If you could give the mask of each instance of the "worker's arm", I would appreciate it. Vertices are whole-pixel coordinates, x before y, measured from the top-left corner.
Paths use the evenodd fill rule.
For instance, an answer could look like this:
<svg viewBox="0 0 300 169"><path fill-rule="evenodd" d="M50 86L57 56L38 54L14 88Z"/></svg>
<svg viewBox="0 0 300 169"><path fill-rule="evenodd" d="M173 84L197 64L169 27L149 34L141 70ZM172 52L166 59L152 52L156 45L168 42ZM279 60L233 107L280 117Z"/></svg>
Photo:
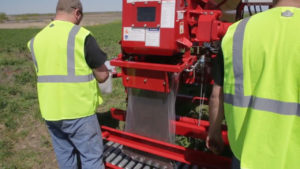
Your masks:
<svg viewBox="0 0 300 169"><path fill-rule="evenodd" d="M222 87L216 84L213 86L213 90L210 98L209 107L209 119L210 125L207 138L206 139L206 146L213 152L217 154L221 153L224 147L224 145L222 137L222 129L221 131L222 126L222 122L224 118L223 96L223 91Z"/></svg>
<svg viewBox="0 0 300 169"><path fill-rule="evenodd" d="M93 69L93 72L96 79L99 83L104 83L107 79L109 75L109 73L107 68L104 63L103 65L97 68Z"/></svg>
<svg viewBox="0 0 300 169"><path fill-rule="evenodd" d="M206 145L209 149L215 153L221 153L223 149L223 142L221 132L221 127L224 116L223 97L223 88L222 88L224 80L224 69L223 54L222 50L219 50L219 52L217 56L213 61L212 77L213 77L215 84L214 84L212 93L210 98L209 107L209 114L210 126L208 134L206 141Z"/></svg>
<svg viewBox="0 0 300 169"><path fill-rule="evenodd" d="M223 96L223 91L222 87L216 84L213 86L213 90L212 93L210 97L209 108L209 119L210 125L207 138L206 139L206 146L212 151L217 154L221 153L223 149L224 145L222 137L222 129L221 131L222 126L222 122L224 118Z"/></svg>
<svg viewBox="0 0 300 169"><path fill-rule="evenodd" d="M107 58L107 57L106 53L101 50L98 45L95 38L92 36L90 35L86 37L85 44L85 58L87 63L92 70L95 77L98 82L101 83L105 82L109 75L109 73L107 67L105 66L105 62Z"/></svg>

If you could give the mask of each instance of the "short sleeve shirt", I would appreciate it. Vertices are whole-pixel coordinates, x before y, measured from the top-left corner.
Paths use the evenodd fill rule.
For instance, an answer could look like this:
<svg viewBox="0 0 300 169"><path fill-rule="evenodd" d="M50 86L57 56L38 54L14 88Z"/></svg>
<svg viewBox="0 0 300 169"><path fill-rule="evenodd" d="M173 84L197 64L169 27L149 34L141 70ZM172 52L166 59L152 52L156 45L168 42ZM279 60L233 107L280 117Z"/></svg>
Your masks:
<svg viewBox="0 0 300 169"><path fill-rule="evenodd" d="M86 38L85 43L85 58L88 65L91 69L93 69L98 68L104 64L107 58L107 54L100 49L94 37L90 35L89 34Z"/></svg>
<svg viewBox="0 0 300 169"><path fill-rule="evenodd" d="M212 76L215 83L216 84L220 86L223 86L224 80L224 62L223 53L221 49L220 49L218 53L216 58L213 59L212 64L213 64L212 69Z"/></svg>

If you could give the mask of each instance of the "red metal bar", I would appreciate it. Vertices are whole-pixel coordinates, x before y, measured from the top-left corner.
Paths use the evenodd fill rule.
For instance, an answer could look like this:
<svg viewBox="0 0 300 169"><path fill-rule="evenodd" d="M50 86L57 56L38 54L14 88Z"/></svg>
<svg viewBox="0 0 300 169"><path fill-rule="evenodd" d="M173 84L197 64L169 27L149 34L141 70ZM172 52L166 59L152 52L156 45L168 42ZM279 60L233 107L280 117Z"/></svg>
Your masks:
<svg viewBox="0 0 300 169"><path fill-rule="evenodd" d="M208 128L201 126L201 122L200 125L200 126L192 124L186 123L179 121L175 121L176 129L176 134L179 135L195 138L199 138L200 139L205 140L208 134ZM229 145L228 137L227 135L227 131L222 131L222 137L225 145Z"/></svg>
<svg viewBox="0 0 300 169"><path fill-rule="evenodd" d="M114 72L116 73L112 73L112 77L114 78L118 78L122 77L122 73L120 73Z"/></svg>
<svg viewBox="0 0 300 169"><path fill-rule="evenodd" d="M110 111L113 118L120 121L125 121L126 116L126 112L123 110L118 109L114 108L111 108Z"/></svg>
<svg viewBox="0 0 300 169"><path fill-rule="evenodd" d="M196 119L188 117L178 116L176 120L182 122L188 123L196 125L200 124L202 126L208 128L209 126L209 122L205 120L200 120L200 123L198 119ZM227 130L227 126L226 125L222 125L222 130L226 131Z"/></svg>
<svg viewBox="0 0 300 169"><path fill-rule="evenodd" d="M105 169L124 169L119 167L106 162L105 163Z"/></svg>
<svg viewBox="0 0 300 169"><path fill-rule="evenodd" d="M142 69L122 68L122 72L123 74L122 76L123 84L125 87L141 89L145 90L149 90L159 92L169 93L170 92L168 76L168 73L164 71L160 71L152 70L151 71L143 69Z"/></svg>
<svg viewBox="0 0 300 169"><path fill-rule="evenodd" d="M193 101L198 100L208 101L208 98L204 97L192 96L180 94L179 95L178 93L177 98L182 99L189 99Z"/></svg>
<svg viewBox="0 0 300 169"><path fill-rule="evenodd" d="M194 103L197 101L202 101L207 102L208 100L208 98L206 97L190 96L188 95L178 94L177 97L179 99L185 99L190 100Z"/></svg>
<svg viewBox="0 0 300 169"><path fill-rule="evenodd" d="M205 139L207 136L207 129L205 127L201 126L199 126L191 124L178 121L175 121L176 129L176 134L179 135L185 136L189 137L198 138L205 140Z"/></svg>
<svg viewBox="0 0 300 169"><path fill-rule="evenodd" d="M121 58L118 58L111 60L111 65L116 66L127 68L140 69L157 71L170 72L181 72L187 67L187 63L185 62L180 65L172 65L162 64L150 63L142 62L126 61L119 59Z"/></svg>
<svg viewBox="0 0 300 169"><path fill-rule="evenodd" d="M208 133L209 123L209 122L204 120L200 120L191 118L187 117L177 117L175 122L174 123L176 127L176 134L179 135L190 137L197 138L204 140L206 139ZM112 117L116 119L121 121L125 121L126 113L125 111L113 108L111 108L111 113ZM223 125L222 130L223 128L222 135L224 143L224 144L228 145L229 143L227 136L227 129L225 125Z"/></svg>
<svg viewBox="0 0 300 169"><path fill-rule="evenodd" d="M112 141L123 145L132 148L152 154L156 155L173 160L181 162L188 164L194 164L199 166L206 167L213 169L230 169L231 159L225 157L214 155L215 154L206 153L189 149L176 145L171 144L141 136L130 133L119 131L115 129L104 126L101 127L103 134L103 138L109 141Z"/></svg>

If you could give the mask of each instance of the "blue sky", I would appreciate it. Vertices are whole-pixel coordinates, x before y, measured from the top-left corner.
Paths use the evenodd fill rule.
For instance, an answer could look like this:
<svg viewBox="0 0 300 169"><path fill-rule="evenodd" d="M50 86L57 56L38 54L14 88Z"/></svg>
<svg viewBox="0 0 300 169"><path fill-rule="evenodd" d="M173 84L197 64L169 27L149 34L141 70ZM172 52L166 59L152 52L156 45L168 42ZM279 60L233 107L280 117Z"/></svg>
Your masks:
<svg viewBox="0 0 300 169"><path fill-rule="evenodd" d="M3 12L7 14L15 14L34 13L55 13L55 11L57 0L0 0L0 13ZM121 11L122 7L122 0L81 0L82 4L83 4L84 12L90 12L109 11Z"/></svg>

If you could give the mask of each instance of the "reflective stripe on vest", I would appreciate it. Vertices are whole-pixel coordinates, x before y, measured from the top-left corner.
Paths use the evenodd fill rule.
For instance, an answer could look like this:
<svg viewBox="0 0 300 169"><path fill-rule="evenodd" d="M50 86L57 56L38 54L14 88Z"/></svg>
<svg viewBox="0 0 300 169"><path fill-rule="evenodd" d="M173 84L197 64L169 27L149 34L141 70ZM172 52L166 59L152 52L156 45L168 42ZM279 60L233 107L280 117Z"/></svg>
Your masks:
<svg viewBox="0 0 300 169"><path fill-rule="evenodd" d="M30 43L30 47L33 61L37 70L38 73L38 67L35 55L34 50L34 46L33 48L34 44L34 38L33 38Z"/></svg>
<svg viewBox="0 0 300 169"><path fill-rule="evenodd" d="M74 52L75 46L75 40L76 36L80 29L80 26L76 25L74 25L70 32L68 37L67 50L67 69L68 75L50 75L38 76L38 78L37 82L40 83L71 83L88 82L94 80L94 77L93 73L86 75L76 76L75 73L75 50ZM38 67L34 51L34 46L33 48L34 41L34 37L31 41L30 45L32 56L32 58L36 67L38 72Z"/></svg>
<svg viewBox="0 0 300 169"><path fill-rule="evenodd" d="M244 84L243 61L243 50L244 36L246 25L250 18L246 18L239 23L235 31L233 39L233 66L235 82L235 95L229 94L224 94L224 102L230 104L234 106L243 107L247 107L252 108L258 110L267 111L283 115L293 115L300 116L300 103L284 102L270 99L255 97L257 96L244 96Z"/></svg>

